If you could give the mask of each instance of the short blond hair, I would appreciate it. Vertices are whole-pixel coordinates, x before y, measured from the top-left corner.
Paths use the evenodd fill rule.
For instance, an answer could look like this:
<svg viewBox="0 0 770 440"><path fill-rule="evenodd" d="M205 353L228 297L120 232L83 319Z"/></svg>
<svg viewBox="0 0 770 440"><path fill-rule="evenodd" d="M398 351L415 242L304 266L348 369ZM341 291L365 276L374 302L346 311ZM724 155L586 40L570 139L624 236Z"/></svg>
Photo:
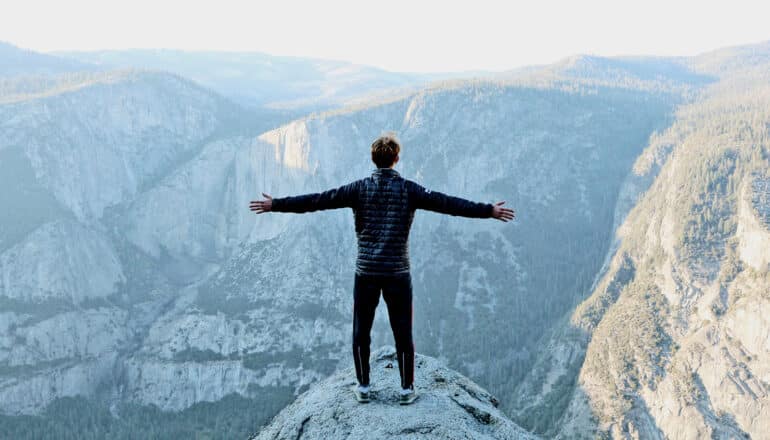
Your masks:
<svg viewBox="0 0 770 440"><path fill-rule="evenodd" d="M371 151L372 161L376 164L378 168L387 168L391 166L395 163L396 158L400 152L401 146L394 132L390 131L382 135L373 142L371 146Z"/></svg>

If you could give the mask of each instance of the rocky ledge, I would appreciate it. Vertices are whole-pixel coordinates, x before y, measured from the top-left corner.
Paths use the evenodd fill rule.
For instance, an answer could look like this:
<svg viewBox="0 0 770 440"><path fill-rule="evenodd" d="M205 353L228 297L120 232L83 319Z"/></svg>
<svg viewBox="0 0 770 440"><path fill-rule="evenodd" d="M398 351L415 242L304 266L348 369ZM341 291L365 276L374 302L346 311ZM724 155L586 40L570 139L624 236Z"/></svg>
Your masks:
<svg viewBox="0 0 770 440"><path fill-rule="evenodd" d="M370 376L372 402L364 404L357 403L351 389L357 384L352 366L337 372L330 377L315 384L279 413L258 433L251 440L393 439L536 439L508 418L497 408L499 403L495 397L466 377L450 369L437 359L417 353L415 357L415 387L420 396L412 405L402 406L398 404L399 372L395 350L392 346L385 346L373 351Z"/></svg>

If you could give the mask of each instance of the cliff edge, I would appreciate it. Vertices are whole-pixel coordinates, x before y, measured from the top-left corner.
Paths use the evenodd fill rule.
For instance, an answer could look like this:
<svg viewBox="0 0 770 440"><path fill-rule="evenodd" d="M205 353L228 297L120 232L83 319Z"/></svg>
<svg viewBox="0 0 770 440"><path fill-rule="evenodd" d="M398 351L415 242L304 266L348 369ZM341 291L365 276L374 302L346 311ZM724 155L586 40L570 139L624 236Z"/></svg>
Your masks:
<svg viewBox="0 0 770 440"><path fill-rule="evenodd" d="M358 403L350 390L357 384L353 367L341 370L326 379L315 384L279 413L251 440L312 439L501 439L533 439L537 438L516 425L497 408L499 402L494 396L466 377L450 369L437 359L416 353L415 358L415 388L422 396L411 405L402 406L398 404L399 372L395 350L392 346L383 346L372 353L370 375L372 402L365 404Z"/></svg>

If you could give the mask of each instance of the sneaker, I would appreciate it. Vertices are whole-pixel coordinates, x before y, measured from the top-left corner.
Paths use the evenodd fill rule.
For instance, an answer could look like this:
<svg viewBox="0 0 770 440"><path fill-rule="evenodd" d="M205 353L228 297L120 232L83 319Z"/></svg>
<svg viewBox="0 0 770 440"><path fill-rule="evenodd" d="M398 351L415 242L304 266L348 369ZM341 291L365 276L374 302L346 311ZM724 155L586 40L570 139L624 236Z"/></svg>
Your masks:
<svg viewBox="0 0 770 440"><path fill-rule="evenodd" d="M418 399L419 395L416 391L412 389L411 391L407 392L404 389L400 394L399 403L402 405L407 405L411 404Z"/></svg>
<svg viewBox="0 0 770 440"><path fill-rule="evenodd" d="M363 391L360 386L354 386L353 391L357 401L360 403L366 403L370 402L369 390L366 386Z"/></svg>

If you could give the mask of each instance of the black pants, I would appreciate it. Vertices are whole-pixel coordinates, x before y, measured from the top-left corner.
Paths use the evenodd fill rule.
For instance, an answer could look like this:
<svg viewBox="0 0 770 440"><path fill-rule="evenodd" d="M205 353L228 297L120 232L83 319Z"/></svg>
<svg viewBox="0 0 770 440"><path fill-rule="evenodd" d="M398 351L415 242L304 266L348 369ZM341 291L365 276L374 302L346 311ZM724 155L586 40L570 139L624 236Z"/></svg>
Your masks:
<svg viewBox="0 0 770 440"><path fill-rule="evenodd" d="M414 360L414 346L412 332L413 315L411 274L402 274L385 276L356 274L354 284L353 325L353 354L357 378L360 385L369 385L369 378L370 334L381 291L387 306L390 323L394 337L398 360L402 388L413 388Z"/></svg>

